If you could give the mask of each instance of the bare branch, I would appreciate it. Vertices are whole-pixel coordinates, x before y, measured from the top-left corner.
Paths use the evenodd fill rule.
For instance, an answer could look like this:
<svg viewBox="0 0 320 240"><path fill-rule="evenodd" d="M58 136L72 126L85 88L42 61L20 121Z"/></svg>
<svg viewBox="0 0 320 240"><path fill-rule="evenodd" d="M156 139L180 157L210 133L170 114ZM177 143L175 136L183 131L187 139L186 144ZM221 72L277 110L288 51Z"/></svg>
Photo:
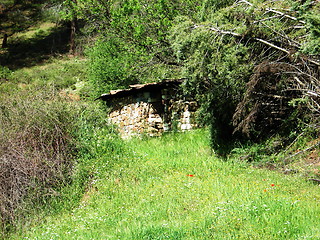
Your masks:
<svg viewBox="0 0 320 240"><path fill-rule="evenodd" d="M283 38L289 41L289 45L296 47L300 47L301 45L300 43L292 39L286 35L283 34L275 30L266 24L264 23L262 23L263 25L278 35ZM295 44L296 45L291 44L291 42Z"/></svg>
<svg viewBox="0 0 320 240"><path fill-rule="evenodd" d="M274 9L268 8L266 9L268 12L272 12L280 15L290 19L293 20L297 21L304 24L307 22L300 20L297 18L284 13L276 10Z"/></svg>
<svg viewBox="0 0 320 240"><path fill-rule="evenodd" d="M300 85L305 86L305 84L296 76L294 76L294 80L296 80Z"/></svg>
<svg viewBox="0 0 320 240"><path fill-rule="evenodd" d="M320 66L320 62L317 61L309 58L305 60L309 61L308 62L315 64L315 65Z"/></svg>
<svg viewBox="0 0 320 240"><path fill-rule="evenodd" d="M245 0L241 0L237 2L237 4L242 3L244 3L248 5L253 6L253 4Z"/></svg>
<svg viewBox="0 0 320 240"><path fill-rule="evenodd" d="M254 21L253 24L255 24L261 22L267 21L271 19L278 18L280 17L278 15L274 15L276 16L273 16L266 18Z"/></svg>
<svg viewBox="0 0 320 240"><path fill-rule="evenodd" d="M320 141L315 144L305 149L295 153L296 154L293 154L283 159L283 162L286 164L289 159L294 157L298 155L306 152L320 145Z"/></svg>
<svg viewBox="0 0 320 240"><path fill-rule="evenodd" d="M283 48L277 46L265 40L258 38L253 38L256 40L269 46L276 49L286 53L289 55L290 53L289 51Z"/></svg>
<svg viewBox="0 0 320 240"><path fill-rule="evenodd" d="M269 42L265 40L258 38L252 38L255 40L265 44L271 47L286 53L286 54L290 55L290 54L289 50L285 49L275 45L275 44ZM214 31L220 34L231 35L237 37L242 37L242 35L238 33L230 31L222 30L216 27L210 27L209 30ZM196 25L192 28L196 29L195 28L201 27L203 26L198 26ZM319 64L320 66L320 63Z"/></svg>
<svg viewBox="0 0 320 240"><path fill-rule="evenodd" d="M218 33L229 35L235 36L238 37L242 36L242 35L235 32L222 30L218 28L214 27L210 27L210 30L214 31Z"/></svg>

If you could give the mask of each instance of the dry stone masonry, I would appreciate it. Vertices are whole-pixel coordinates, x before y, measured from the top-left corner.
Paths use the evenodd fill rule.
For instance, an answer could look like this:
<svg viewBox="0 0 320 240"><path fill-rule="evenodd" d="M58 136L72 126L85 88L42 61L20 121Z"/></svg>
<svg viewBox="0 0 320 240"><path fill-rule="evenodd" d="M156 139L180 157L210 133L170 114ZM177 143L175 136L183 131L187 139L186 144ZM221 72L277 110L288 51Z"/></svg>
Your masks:
<svg viewBox="0 0 320 240"><path fill-rule="evenodd" d="M109 118L110 122L118 126L120 134L124 138L129 138L133 136L140 136L144 134L151 136L159 136L164 132L175 130L180 131L190 130L198 126L195 121L196 115L197 103L183 96L179 86L182 82L182 80L167 80L159 83L132 85L130 89L112 91L108 94L103 94L99 99L106 101L106 103L110 108Z"/></svg>

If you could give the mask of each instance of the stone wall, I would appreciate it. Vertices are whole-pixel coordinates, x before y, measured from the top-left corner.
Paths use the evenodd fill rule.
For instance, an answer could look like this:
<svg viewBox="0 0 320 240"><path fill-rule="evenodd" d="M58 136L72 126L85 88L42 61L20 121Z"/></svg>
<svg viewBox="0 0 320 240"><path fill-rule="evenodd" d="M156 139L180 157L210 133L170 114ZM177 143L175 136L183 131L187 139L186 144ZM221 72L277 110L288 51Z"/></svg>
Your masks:
<svg viewBox="0 0 320 240"><path fill-rule="evenodd" d="M113 111L109 114L109 118L111 122L119 127L119 132L123 138L128 138L132 136L139 135L147 133L151 136L159 136L163 131L163 121L161 116L156 111L152 105L148 103L144 102L137 102L135 103L131 103L117 110Z"/></svg>
<svg viewBox="0 0 320 240"><path fill-rule="evenodd" d="M146 92L133 96L115 99L110 103L111 109L109 116L110 122L120 127L119 128L119 132L123 138L129 138L133 136L138 136L144 134L151 136L159 136L166 131L176 130L180 131L189 130L196 127L195 119L195 115L197 107L196 102L192 101L186 101L180 100L174 92L166 91L161 91L159 92Z"/></svg>

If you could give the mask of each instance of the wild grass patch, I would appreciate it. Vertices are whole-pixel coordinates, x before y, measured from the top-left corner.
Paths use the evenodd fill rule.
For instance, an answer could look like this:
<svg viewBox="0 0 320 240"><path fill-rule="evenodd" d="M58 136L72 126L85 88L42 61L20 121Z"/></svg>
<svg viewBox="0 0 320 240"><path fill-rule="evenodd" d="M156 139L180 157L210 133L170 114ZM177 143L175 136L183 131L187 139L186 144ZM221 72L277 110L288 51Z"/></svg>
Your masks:
<svg viewBox="0 0 320 240"><path fill-rule="evenodd" d="M227 161L220 160L210 151L208 133L203 130L179 134L171 134L159 139L151 139L142 141L134 140L127 142L127 151L121 153L113 165L92 183L91 189L79 207L61 216L48 219L46 224L37 224L24 235L28 239L212 239L318 239L320 233L317 227L319 223L320 202L319 187L309 183L295 176L284 175L266 170L253 168L236 159Z"/></svg>
<svg viewBox="0 0 320 240"><path fill-rule="evenodd" d="M16 83L24 84L28 84L35 87L39 88L49 86L53 86L58 90L70 88L72 90L76 89L76 84L86 80L86 60L74 58L74 59L60 59L53 59L49 62L45 64L32 67L22 68L11 73L10 80Z"/></svg>

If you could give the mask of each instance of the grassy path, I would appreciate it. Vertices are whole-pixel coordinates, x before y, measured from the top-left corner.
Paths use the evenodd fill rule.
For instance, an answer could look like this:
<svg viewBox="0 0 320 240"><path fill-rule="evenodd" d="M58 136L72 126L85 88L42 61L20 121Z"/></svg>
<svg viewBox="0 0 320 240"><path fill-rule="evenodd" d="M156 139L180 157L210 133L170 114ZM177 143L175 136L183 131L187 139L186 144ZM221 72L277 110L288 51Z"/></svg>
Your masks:
<svg viewBox="0 0 320 240"><path fill-rule="evenodd" d="M129 145L131 152L113 165L111 170L93 183L91 190L85 195L80 206L72 211L59 216L48 218L45 223L34 225L23 238L29 239L212 239L320 239L320 188L295 176L283 175L265 170L252 168L236 160L225 162L210 154L206 131L197 131L189 133L164 136L160 139L153 139L146 141L130 141Z"/></svg>

